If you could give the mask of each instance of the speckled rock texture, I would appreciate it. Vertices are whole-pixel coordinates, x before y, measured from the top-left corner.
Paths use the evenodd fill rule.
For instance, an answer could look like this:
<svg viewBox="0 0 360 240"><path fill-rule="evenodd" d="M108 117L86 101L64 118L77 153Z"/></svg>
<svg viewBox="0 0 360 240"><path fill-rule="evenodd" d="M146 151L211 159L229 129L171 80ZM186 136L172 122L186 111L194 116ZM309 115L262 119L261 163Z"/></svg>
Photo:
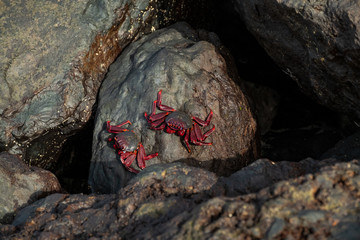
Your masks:
<svg viewBox="0 0 360 240"><path fill-rule="evenodd" d="M235 0L234 5L249 30L277 64L296 81L303 91L324 105L339 112L344 112L360 119L360 38L360 1L345 0L313 1L281 0L269 0L265 1L257 0Z"/></svg>
<svg viewBox="0 0 360 240"><path fill-rule="evenodd" d="M35 167L29 167L16 156L3 152L0 155L0 223L5 223L13 220L13 216L18 209L50 194L61 191L61 187L56 177L51 172Z"/></svg>
<svg viewBox="0 0 360 240"><path fill-rule="evenodd" d="M234 82L238 80L234 72L228 73L227 64L214 45L210 42L201 40L201 35L218 45L219 41L216 35L202 31L198 32L185 23L179 23L167 28L159 30L131 44L112 65L109 72L100 89L93 141L93 153L90 171L89 181L93 191L106 193L115 192L124 185L131 176L124 168L116 155L115 151L107 141L110 135L106 129L105 123L110 120L113 125L129 119L133 124L129 128L139 136L148 154L158 152L159 156L148 161L146 165L182 161L194 166L199 166L220 174L230 174L252 162L259 153L259 142L256 122L246 99L240 87ZM205 132L215 124L216 129L206 141L213 142L213 146L200 146L190 145L191 153L187 152L182 138L174 134L151 130L144 116L144 112L151 113L153 101L157 99L157 92L162 89L163 104L185 112L190 115L205 119L210 112L210 108L214 113L210 125L202 130Z"/></svg>
<svg viewBox="0 0 360 240"><path fill-rule="evenodd" d="M263 239L358 239L360 235L360 197L359 193L360 179L360 168L358 160L341 163L322 162L317 165L315 161L311 163L307 160L308 166L304 161L303 168L315 167L313 173L278 182L253 193L228 197L225 188L215 175L203 169L187 166L181 163L173 163L150 166L130 181L128 186L120 190L118 194L98 195L79 195L53 194L30 205L19 212L12 224L0 225L0 235L2 239L34 238L41 239L73 238L82 239L120 239ZM280 169L290 170L291 166L284 163ZM263 165L264 172L267 167Z"/></svg>
<svg viewBox="0 0 360 240"><path fill-rule="evenodd" d="M0 2L0 120L0 150L22 155L27 162L45 168L51 168L63 143L68 136L84 125L91 115L94 102L101 82L109 66L127 44L136 39L141 35L157 27L153 1L141 0L104 1L100 0L80 1L37 1L33 0L14 3L6 0Z"/></svg>

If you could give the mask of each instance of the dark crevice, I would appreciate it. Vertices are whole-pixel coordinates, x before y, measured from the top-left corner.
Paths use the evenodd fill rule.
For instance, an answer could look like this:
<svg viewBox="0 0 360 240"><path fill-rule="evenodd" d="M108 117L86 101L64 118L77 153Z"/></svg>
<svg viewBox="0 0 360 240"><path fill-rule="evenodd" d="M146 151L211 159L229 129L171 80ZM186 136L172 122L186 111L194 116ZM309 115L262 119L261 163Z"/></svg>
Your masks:
<svg viewBox="0 0 360 240"><path fill-rule="evenodd" d="M94 117L91 117L90 119L80 131L67 139L63 146L62 151L53 172L57 177L62 187L66 192L71 193L90 193L90 190L88 186L88 176L90 164L92 150L92 142L94 123Z"/></svg>
<svg viewBox="0 0 360 240"><path fill-rule="evenodd" d="M303 93L295 81L290 78L283 70L279 68L248 30L233 7L231 1L225 3L219 0L214 0L216 12L214 16L208 20L210 28L205 30L213 31L217 34L222 42L232 55L236 65L239 76L243 81L250 82L256 86L262 86L274 90L279 97L276 115L268 133L263 133L262 140L262 157L269 158L274 161L280 161L284 160L293 161L298 161L308 157L319 159L323 153L334 146L337 142L353 133L356 127L345 115L335 112L319 104L313 99ZM258 95L250 95L250 102L262 102L266 96ZM256 110L257 106L253 104L256 112L262 109Z"/></svg>

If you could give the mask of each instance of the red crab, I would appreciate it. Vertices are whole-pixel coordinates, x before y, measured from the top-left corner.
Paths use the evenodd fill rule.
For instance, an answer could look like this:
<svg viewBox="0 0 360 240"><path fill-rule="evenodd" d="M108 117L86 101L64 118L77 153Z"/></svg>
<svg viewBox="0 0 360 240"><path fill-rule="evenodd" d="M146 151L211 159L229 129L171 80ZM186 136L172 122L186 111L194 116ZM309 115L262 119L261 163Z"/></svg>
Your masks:
<svg viewBox="0 0 360 240"><path fill-rule="evenodd" d="M139 142L134 132L122 127L122 126L128 124L132 123L128 120L114 126L110 125L110 121L107 121L107 131L111 133L116 133L115 138L109 138L109 142L110 141L114 140L115 142L113 146L118 152L120 159L122 163L129 171L134 173L138 173L139 171L131 167L130 167L136 157L137 159L138 167L143 170L146 166L144 162L158 156L158 153L151 154L146 156L145 150L141 142Z"/></svg>
<svg viewBox="0 0 360 240"><path fill-rule="evenodd" d="M161 97L162 90L160 90L157 95L157 99L153 103L152 112L149 116L146 112L144 113L145 117L150 125L150 129L157 130L161 130L165 129L166 132L172 134L174 133L180 136L184 136L184 141L186 145L188 152L191 152L189 145L189 141L190 142L195 145L212 145L212 142L205 142L206 138L215 130L215 126L203 134L199 126L204 127L209 125L214 112L211 110L205 121L193 116L190 116L186 113L182 111L178 111L168 106L162 104L162 95ZM156 114L156 107L160 110L165 111L160 113Z"/></svg>

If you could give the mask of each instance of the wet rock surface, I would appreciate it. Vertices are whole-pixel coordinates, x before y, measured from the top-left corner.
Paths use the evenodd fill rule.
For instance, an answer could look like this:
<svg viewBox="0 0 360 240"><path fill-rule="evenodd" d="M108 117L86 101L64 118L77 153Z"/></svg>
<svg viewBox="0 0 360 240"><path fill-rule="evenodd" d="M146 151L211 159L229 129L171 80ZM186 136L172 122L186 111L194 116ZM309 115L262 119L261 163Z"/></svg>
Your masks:
<svg viewBox="0 0 360 240"><path fill-rule="evenodd" d="M359 72L360 67L359 58L359 41L358 37L360 29L359 20L360 6L358 2L347 0L334 0L329 2L319 1L302 2L294 1L235 1L234 5L237 9L240 16L250 31L276 63L295 80L302 90L322 104L339 112L345 112L358 118L360 114L359 105L360 100L359 89Z"/></svg>
<svg viewBox="0 0 360 240"><path fill-rule="evenodd" d="M118 55L126 45L157 26L154 8L152 1L95 1L50 1L44 2L28 1L17 4L13 4L8 1L1 1L1 8L0 29L1 33L0 64L0 151L6 150L12 153L21 154L27 162L48 169L53 167L62 145L66 139L78 129L82 127L92 114L92 107L95 102L98 89L108 67Z"/></svg>
<svg viewBox="0 0 360 240"><path fill-rule="evenodd" d="M358 160L340 163L330 162L318 165L314 160L302 162L304 170L317 166L317 170L312 173L272 184L265 188L250 194L226 196L225 185L213 174L203 169L187 166L181 163L174 163L150 166L130 181L128 186L120 190L118 194L97 195L65 194L53 194L30 205L19 212L11 225L0 225L0 236L4 239L13 239L26 236L36 238L100 238L105 239L114 238L148 238L175 239L193 238L200 239L216 238L225 239L242 238L261 239L267 238L278 239L289 237L296 239L355 239L360 236L359 201L360 168ZM279 173L285 173L294 166L284 163L280 168ZM263 169L274 168L263 164ZM254 161L253 165L260 164ZM264 160L259 160L261 165Z"/></svg>
<svg viewBox="0 0 360 240"><path fill-rule="evenodd" d="M230 78L236 74L227 72L227 64L212 43L201 40L200 36L204 36L208 39L214 39L215 45L219 42L214 34L207 34L203 31L198 33L185 23L179 23L168 28L157 31L131 44L112 65L108 74L101 87L94 130L93 151L89 180L93 191L108 192L113 192L126 184L127 180L131 177L118 160L114 149L108 144L107 140L110 135L106 130L105 122L110 120L112 124L118 124L129 119L133 124L128 128L135 132L143 144L148 154L158 152L159 156L146 163L149 167L151 164L182 161L192 165L203 167L219 174L229 174L252 162L258 154L258 136L256 122L246 99L239 86L235 82L239 79ZM178 110L183 111L190 115L205 119L210 112L210 108L214 113L210 125L201 131L205 132L215 124L216 129L206 141L213 142L213 146L200 146L190 145L191 153L187 152L182 138L174 134L168 134L163 131L154 131L149 129L149 125L144 116L144 112L152 113L152 103L157 97L157 93L162 88L162 103Z"/></svg>
<svg viewBox="0 0 360 240"><path fill-rule="evenodd" d="M48 171L35 167L30 167L21 161L19 157L3 152L0 155L0 222L2 223L11 222L16 210L20 209L20 208L32 203L39 199L56 192L60 192L61 188L60 184L54 174Z"/></svg>

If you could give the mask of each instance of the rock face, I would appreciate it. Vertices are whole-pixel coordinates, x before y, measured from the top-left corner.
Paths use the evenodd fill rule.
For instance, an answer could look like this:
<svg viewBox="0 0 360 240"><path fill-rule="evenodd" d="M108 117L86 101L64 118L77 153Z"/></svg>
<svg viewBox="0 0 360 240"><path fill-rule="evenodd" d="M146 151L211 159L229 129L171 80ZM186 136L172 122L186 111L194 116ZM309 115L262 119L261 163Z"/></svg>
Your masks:
<svg viewBox="0 0 360 240"><path fill-rule="evenodd" d="M360 61L360 38L360 5L358 1L344 0L320 1L304 1L300 2L295 0L262 1L258 0L236 0L234 4L247 27L277 64L296 81L302 90L322 104L332 109L350 114L360 119Z"/></svg>
<svg viewBox="0 0 360 240"><path fill-rule="evenodd" d="M307 160L301 165L304 169L314 167L315 172L279 182L251 194L226 197L225 185L218 181L216 176L203 169L187 166L181 163L174 163L150 166L130 181L128 185L117 194L99 195L77 195L54 194L38 201L20 211L11 225L0 225L0 236L4 239L29 238L77 238L86 239L91 237L105 239L115 238L134 239L207 239L211 238L222 239L282 239L286 237L293 239L356 239L360 238L359 199L360 168L358 159L347 163L317 164ZM286 173L292 166L284 162L278 169L280 174ZM252 163L262 165L265 172L268 168L267 164Z"/></svg>
<svg viewBox="0 0 360 240"><path fill-rule="evenodd" d="M18 4L13 4L8 1L1 1L0 6L0 30L1 34L0 65L0 150L23 155L27 162L46 168L50 168L55 160L57 153L65 139L86 122L90 117L100 83L109 66L126 45L144 33L149 32L151 27L156 27L156 20L153 1L136 0L108 1L95 0L87 1L52 1L42 2L31 0Z"/></svg>
<svg viewBox="0 0 360 240"><path fill-rule="evenodd" d="M344 161L348 161L352 159L360 159L360 130L352 135L338 142L335 146L324 153L321 157L321 159L333 158L338 159Z"/></svg>
<svg viewBox="0 0 360 240"><path fill-rule="evenodd" d="M206 41L201 41L199 36L203 35L217 44L218 40L214 34L198 33L184 23L180 23L168 28L157 31L131 44L112 65L109 72L100 89L93 141L93 154L90 171L89 181L93 191L98 192L116 192L131 177L118 160L115 151L107 141L110 135L106 130L105 122L110 120L113 125L129 119L133 124L129 128L139 136L148 154L158 152L159 156L147 162L148 166L157 163L164 163L178 161L183 161L196 166L200 166L220 174L228 174L234 172L254 160L258 154L258 143L256 123L247 101L239 86L235 83L235 79L230 77L225 60L217 51L214 45ZM162 89L162 103L204 120L212 109L214 114L210 124L203 132L215 125L217 130L205 141L213 142L213 146L197 146L191 145L191 154L187 151L181 137L161 131L150 130L147 122L144 116L144 112L151 113L153 101L157 99L157 92Z"/></svg>
<svg viewBox="0 0 360 240"><path fill-rule="evenodd" d="M320 161L309 158L298 162L285 161L273 162L268 159L259 159L250 165L240 170L228 177L219 178L219 184L225 187L227 197L228 196L235 196L243 194L253 193L270 186L280 181L308 174L316 173L322 167L336 163L336 159L327 159Z"/></svg>
<svg viewBox="0 0 360 240"><path fill-rule="evenodd" d="M0 154L0 223L11 221L14 213L18 209L52 193L61 191L61 187L56 177L51 172L35 167L29 167L16 156L4 152Z"/></svg>

